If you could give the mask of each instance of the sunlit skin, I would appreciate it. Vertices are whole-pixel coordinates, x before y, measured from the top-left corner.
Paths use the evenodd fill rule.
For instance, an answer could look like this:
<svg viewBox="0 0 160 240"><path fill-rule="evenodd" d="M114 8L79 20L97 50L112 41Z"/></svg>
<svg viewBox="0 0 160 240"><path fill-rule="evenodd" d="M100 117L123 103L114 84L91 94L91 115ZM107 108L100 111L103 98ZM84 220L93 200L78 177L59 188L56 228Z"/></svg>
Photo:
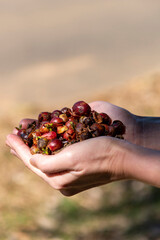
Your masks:
<svg viewBox="0 0 160 240"><path fill-rule="evenodd" d="M77 143L68 146L58 153L50 156L39 154L32 155L28 146L27 147L17 135L17 130L13 129L13 134L9 134L7 137L6 143L11 149L11 153L21 159L27 167L43 179L52 187L59 190L63 194L66 196L71 196L85 190L115 181L129 179L133 179L145 182L154 186L160 187L160 145L159 141L160 125L160 118L150 118L137 116L124 109L111 104L110 103L98 101L90 104L91 108L97 111L106 113L114 120L118 119L123 122L126 127L126 132L124 136L125 140L118 139L108 136L102 136ZM20 123L25 128L32 119L24 119Z"/></svg>

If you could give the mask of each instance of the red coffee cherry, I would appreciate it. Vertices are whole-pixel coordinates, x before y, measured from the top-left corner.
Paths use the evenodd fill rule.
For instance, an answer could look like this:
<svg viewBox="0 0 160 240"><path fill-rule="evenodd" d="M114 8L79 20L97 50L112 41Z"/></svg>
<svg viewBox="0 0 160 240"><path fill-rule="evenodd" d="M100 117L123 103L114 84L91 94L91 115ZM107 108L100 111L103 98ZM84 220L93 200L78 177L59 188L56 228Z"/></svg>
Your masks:
<svg viewBox="0 0 160 240"><path fill-rule="evenodd" d="M57 139L54 139L50 141L47 146L47 149L51 151L52 152L53 152L62 148L63 146L63 144L61 140Z"/></svg>
<svg viewBox="0 0 160 240"><path fill-rule="evenodd" d="M51 131L49 132L42 135L41 134L41 138L45 138L49 140L57 138L57 135L55 131Z"/></svg>
<svg viewBox="0 0 160 240"><path fill-rule="evenodd" d="M63 123L64 123L62 118L58 117L53 117L50 122L51 123L53 123L53 126L57 127L63 125Z"/></svg>
<svg viewBox="0 0 160 240"><path fill-rule="evenodd" d="M51 119L54 117L59 117L60 113L61 114L63 113L59 110L54 110L51 114Z"/></svg>
<svg viewBox="0 0 160 240"><path fill-rule="evenodd" d="M50 121L51 117L51 113L49 112L41 112L38 117L38 121L39 123L43 121Z"/></svg>

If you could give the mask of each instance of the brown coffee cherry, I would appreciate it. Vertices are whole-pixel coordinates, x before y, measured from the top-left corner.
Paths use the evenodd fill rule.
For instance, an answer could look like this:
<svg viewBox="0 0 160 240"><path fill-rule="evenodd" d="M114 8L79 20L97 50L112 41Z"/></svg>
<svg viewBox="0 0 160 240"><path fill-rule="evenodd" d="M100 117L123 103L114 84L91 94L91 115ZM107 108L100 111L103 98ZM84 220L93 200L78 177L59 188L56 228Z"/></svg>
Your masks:
<svg viewBox="0 0 160 240"><path fill-rule="evenodd" d="M121 135L125 134L126 128L124 124L119 120L114 120L112 124L112 126L113 126L115 130L115 134L117 135Z"/></svg>
<svg viewBox="0 0 160 240"><path fill-rule="evenodd" d="M91 133L93 137L103 136L102 135L104 134L105 130L104 126L98 123L93 123L90 127Z"/></svg>
<svg viewBox="0 0 160 240"><path fill-rule="evenodd" d="M39 138L38 141L37 145L39 149L42 149L46 147L48 143L48 139L46 138Z"/></svg>

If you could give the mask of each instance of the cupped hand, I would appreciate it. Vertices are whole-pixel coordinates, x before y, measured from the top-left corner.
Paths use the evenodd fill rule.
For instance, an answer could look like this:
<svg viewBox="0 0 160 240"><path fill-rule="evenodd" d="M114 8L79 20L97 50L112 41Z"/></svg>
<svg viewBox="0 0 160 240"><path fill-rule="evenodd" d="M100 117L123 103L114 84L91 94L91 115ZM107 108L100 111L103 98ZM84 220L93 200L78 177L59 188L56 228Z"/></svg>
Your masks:
<svg viewBox="0 0 160 240"><path fill-rule="evenodd" d="M123 173L123 154L120 154L117 142L122 141L123 140L113 139L110 137L100 137L73 144L73 145L67 147L60 152L54 155L45 155L39 154L31 155L29 148L28 148L18 136L12 134L7 136L7 143L11 148L15 155L22 160L27 167L39 176L43 178L46 182L54 188L61 191L65 195L70 196L90 188L108 183L112 181L119 180L124 178Z"/></svg>
<svg viewBox="0 0 160 240"><path fill-rule="evenodd" d="M119 107L108 102L102 101L97 101L90 103L90 105L93 110L95 110L100 113L100 112L104 112L108 114L111 117L112 121L117 120L121 120L124 124L126 127L126 133L124 136L125 139L132 143L137 144L139 141L139 134L140 130L137 121L137 116L133 114L127 110L123 108Z"/></svg>
<svg viewBox="0 0 160 240"><path fill-rule="evenodd" d="M11 149L11 153L21 159L28 168L41 177L52 187L61 191L65 196L70 196L85 190L91 188L124 178L123 163L124 155L124 151L122 151L120 146L125 143L125 141L109 137L100 137L86 140L67 147L57 154L51 156L39 154L31 155L30 150L16 134L18 130L14 129L12 134L8 135L6 143ZM125 137L128 140L132 140L134 125L134 116L126 110L106 102L99 101L97 102L90 103L90 107L98 112L105 112L114 120L119 119L125 124L127 129ZM34 119L23 119L20 123L24 129L28 124Z"/></svg>

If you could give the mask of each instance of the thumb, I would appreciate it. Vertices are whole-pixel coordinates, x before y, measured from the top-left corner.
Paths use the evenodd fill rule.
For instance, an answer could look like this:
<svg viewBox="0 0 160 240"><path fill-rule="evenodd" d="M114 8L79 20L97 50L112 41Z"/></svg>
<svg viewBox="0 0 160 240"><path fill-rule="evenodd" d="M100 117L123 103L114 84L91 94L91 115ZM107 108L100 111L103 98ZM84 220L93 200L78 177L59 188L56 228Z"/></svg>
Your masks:
<svg viewBox="0 0 160 240"><path fill-rule="evenodd" d="M35 167L39 169L43 172L48 174L52 173L63 172L61 171L71 170L72 168L72 164L71 155L66 153L61 153L61 152L54 155L46 155L38 154L32 155L31 160L30 158L30 163Z"/></svg>

